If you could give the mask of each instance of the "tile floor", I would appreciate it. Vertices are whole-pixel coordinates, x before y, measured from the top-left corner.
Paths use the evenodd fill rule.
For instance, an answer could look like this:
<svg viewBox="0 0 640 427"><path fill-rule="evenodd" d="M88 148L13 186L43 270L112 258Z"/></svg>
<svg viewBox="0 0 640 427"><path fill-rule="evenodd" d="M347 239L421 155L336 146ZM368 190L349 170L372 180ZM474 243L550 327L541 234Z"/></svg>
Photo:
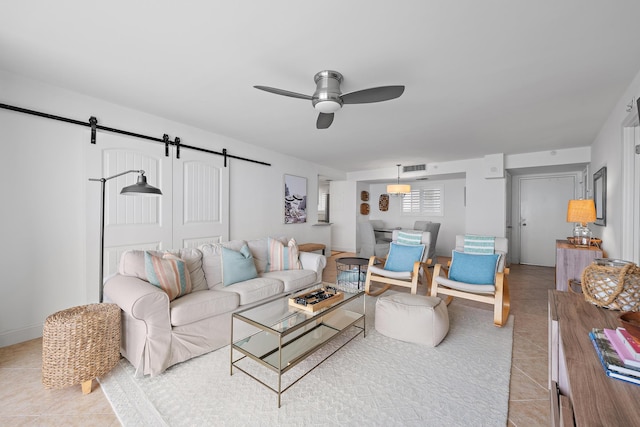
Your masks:
<svg viewBox="0 0 640 427"><path fill-rule="evenodd" d="M116 426L120 425L99 385L94 380L92 393L83 396L79 385L60 390L45 390L41 382L41 361L42 343L40 338L11 346L0 348L0 426ZM547 385L547 290L554 287L554 268L514 265L509 276L512 304L512 312L515 316L513 356L511 378L508 426L549 426L549 409ZM335 257L350 256L345 252L329 258L324 280L335 282ZM419 293L425 294L425 287L420 287ZM477 307L491 309L486 304Z"/></svg>

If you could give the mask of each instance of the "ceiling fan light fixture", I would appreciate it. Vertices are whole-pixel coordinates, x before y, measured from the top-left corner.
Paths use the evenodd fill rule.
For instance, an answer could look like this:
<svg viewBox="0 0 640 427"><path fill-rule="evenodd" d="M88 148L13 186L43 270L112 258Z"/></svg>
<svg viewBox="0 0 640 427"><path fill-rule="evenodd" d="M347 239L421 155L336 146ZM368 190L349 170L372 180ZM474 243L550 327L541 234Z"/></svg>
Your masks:
<svg viewBox="0 0 640 427"><path fill-rule="evenodd" d="M341 109L342 105L347 104L362 104L386 101L397 98L403 94L404 90L404 86L400 85L375 87L351 92L343 95L339 86L343 80L342 74L333 70L324 70L319 72L313 77L316 84L316 89L312 96L286 90L260 85L255 85L254 88L279 95L307 100L311 100L315 111L319 112L318 119L316 125L316 129L327 129L332 124L335 112Z"/></svg>
<svg viewBox="0 0 640 427"><path fill-rule="evenodd" d="M328 114L333 113L341 108L341 104L338 102L331 100L321 100L323 101L318 101L314 106L315 110L316 110L322 113Z"/></svg>

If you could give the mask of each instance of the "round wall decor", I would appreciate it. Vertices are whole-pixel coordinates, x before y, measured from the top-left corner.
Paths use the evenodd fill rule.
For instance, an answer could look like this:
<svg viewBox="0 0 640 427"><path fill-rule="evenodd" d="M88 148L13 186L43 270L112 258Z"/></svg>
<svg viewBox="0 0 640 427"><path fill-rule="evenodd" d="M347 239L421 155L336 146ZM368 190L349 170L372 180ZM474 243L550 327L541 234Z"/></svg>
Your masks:
<svg viewBox="0 0 640 427"><path fill-rule="evenodd" d="M364 201L368 201L369 199L369 192L367 191L362 191L361 194L361 200Z"/></svg>
<svg viewBox="0 0 640 427"><path fill-rule="evenodd" d="M360 213L363 215L368 215L370 211L370 207L368 203L361 203L360 208Z"/></svg>

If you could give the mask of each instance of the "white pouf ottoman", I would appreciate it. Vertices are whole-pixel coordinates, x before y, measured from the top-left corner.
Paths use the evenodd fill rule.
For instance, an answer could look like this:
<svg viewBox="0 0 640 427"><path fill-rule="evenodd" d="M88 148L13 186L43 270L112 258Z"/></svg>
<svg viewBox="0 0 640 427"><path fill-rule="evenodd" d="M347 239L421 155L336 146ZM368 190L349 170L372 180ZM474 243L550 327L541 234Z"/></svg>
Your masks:
<svg viewBox="0 0 640 427"><path fill-rule="evenodd" d="M405 293L388 293L378 298L375 311L375 327L377 331L386 336L399 340L424 344L435 347L440 343L447 334L449 329L449 322L447 304L439 298Z"/></svg>

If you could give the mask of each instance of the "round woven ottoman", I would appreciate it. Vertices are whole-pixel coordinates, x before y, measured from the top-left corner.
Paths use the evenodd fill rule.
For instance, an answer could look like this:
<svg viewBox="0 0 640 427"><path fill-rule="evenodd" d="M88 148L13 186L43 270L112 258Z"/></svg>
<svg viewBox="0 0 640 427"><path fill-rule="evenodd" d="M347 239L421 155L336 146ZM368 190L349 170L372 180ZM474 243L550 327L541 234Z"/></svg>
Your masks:
<svg viewBox="0 0 640 427"><path fill-rule="evenodd" d="M60 311L48 316L45 322L43 332L43 358L42 381L45 388L57 389L81 383L83 394L91 393L92 379L105 375L117 364L120 358L120 339L121 333L120 324L121 320L120 308L115 304L100 303L75 307Z"/></svg>
<svg viewBox="0 0 640 427"><path fill-rule="evenodd" d="M435 347L440 343L447 334L449 329L449 322L447 306L440 298L406 293L388 293L378 298L375 311L375 329L382 334L395 339L427 345Z"/></svg>

